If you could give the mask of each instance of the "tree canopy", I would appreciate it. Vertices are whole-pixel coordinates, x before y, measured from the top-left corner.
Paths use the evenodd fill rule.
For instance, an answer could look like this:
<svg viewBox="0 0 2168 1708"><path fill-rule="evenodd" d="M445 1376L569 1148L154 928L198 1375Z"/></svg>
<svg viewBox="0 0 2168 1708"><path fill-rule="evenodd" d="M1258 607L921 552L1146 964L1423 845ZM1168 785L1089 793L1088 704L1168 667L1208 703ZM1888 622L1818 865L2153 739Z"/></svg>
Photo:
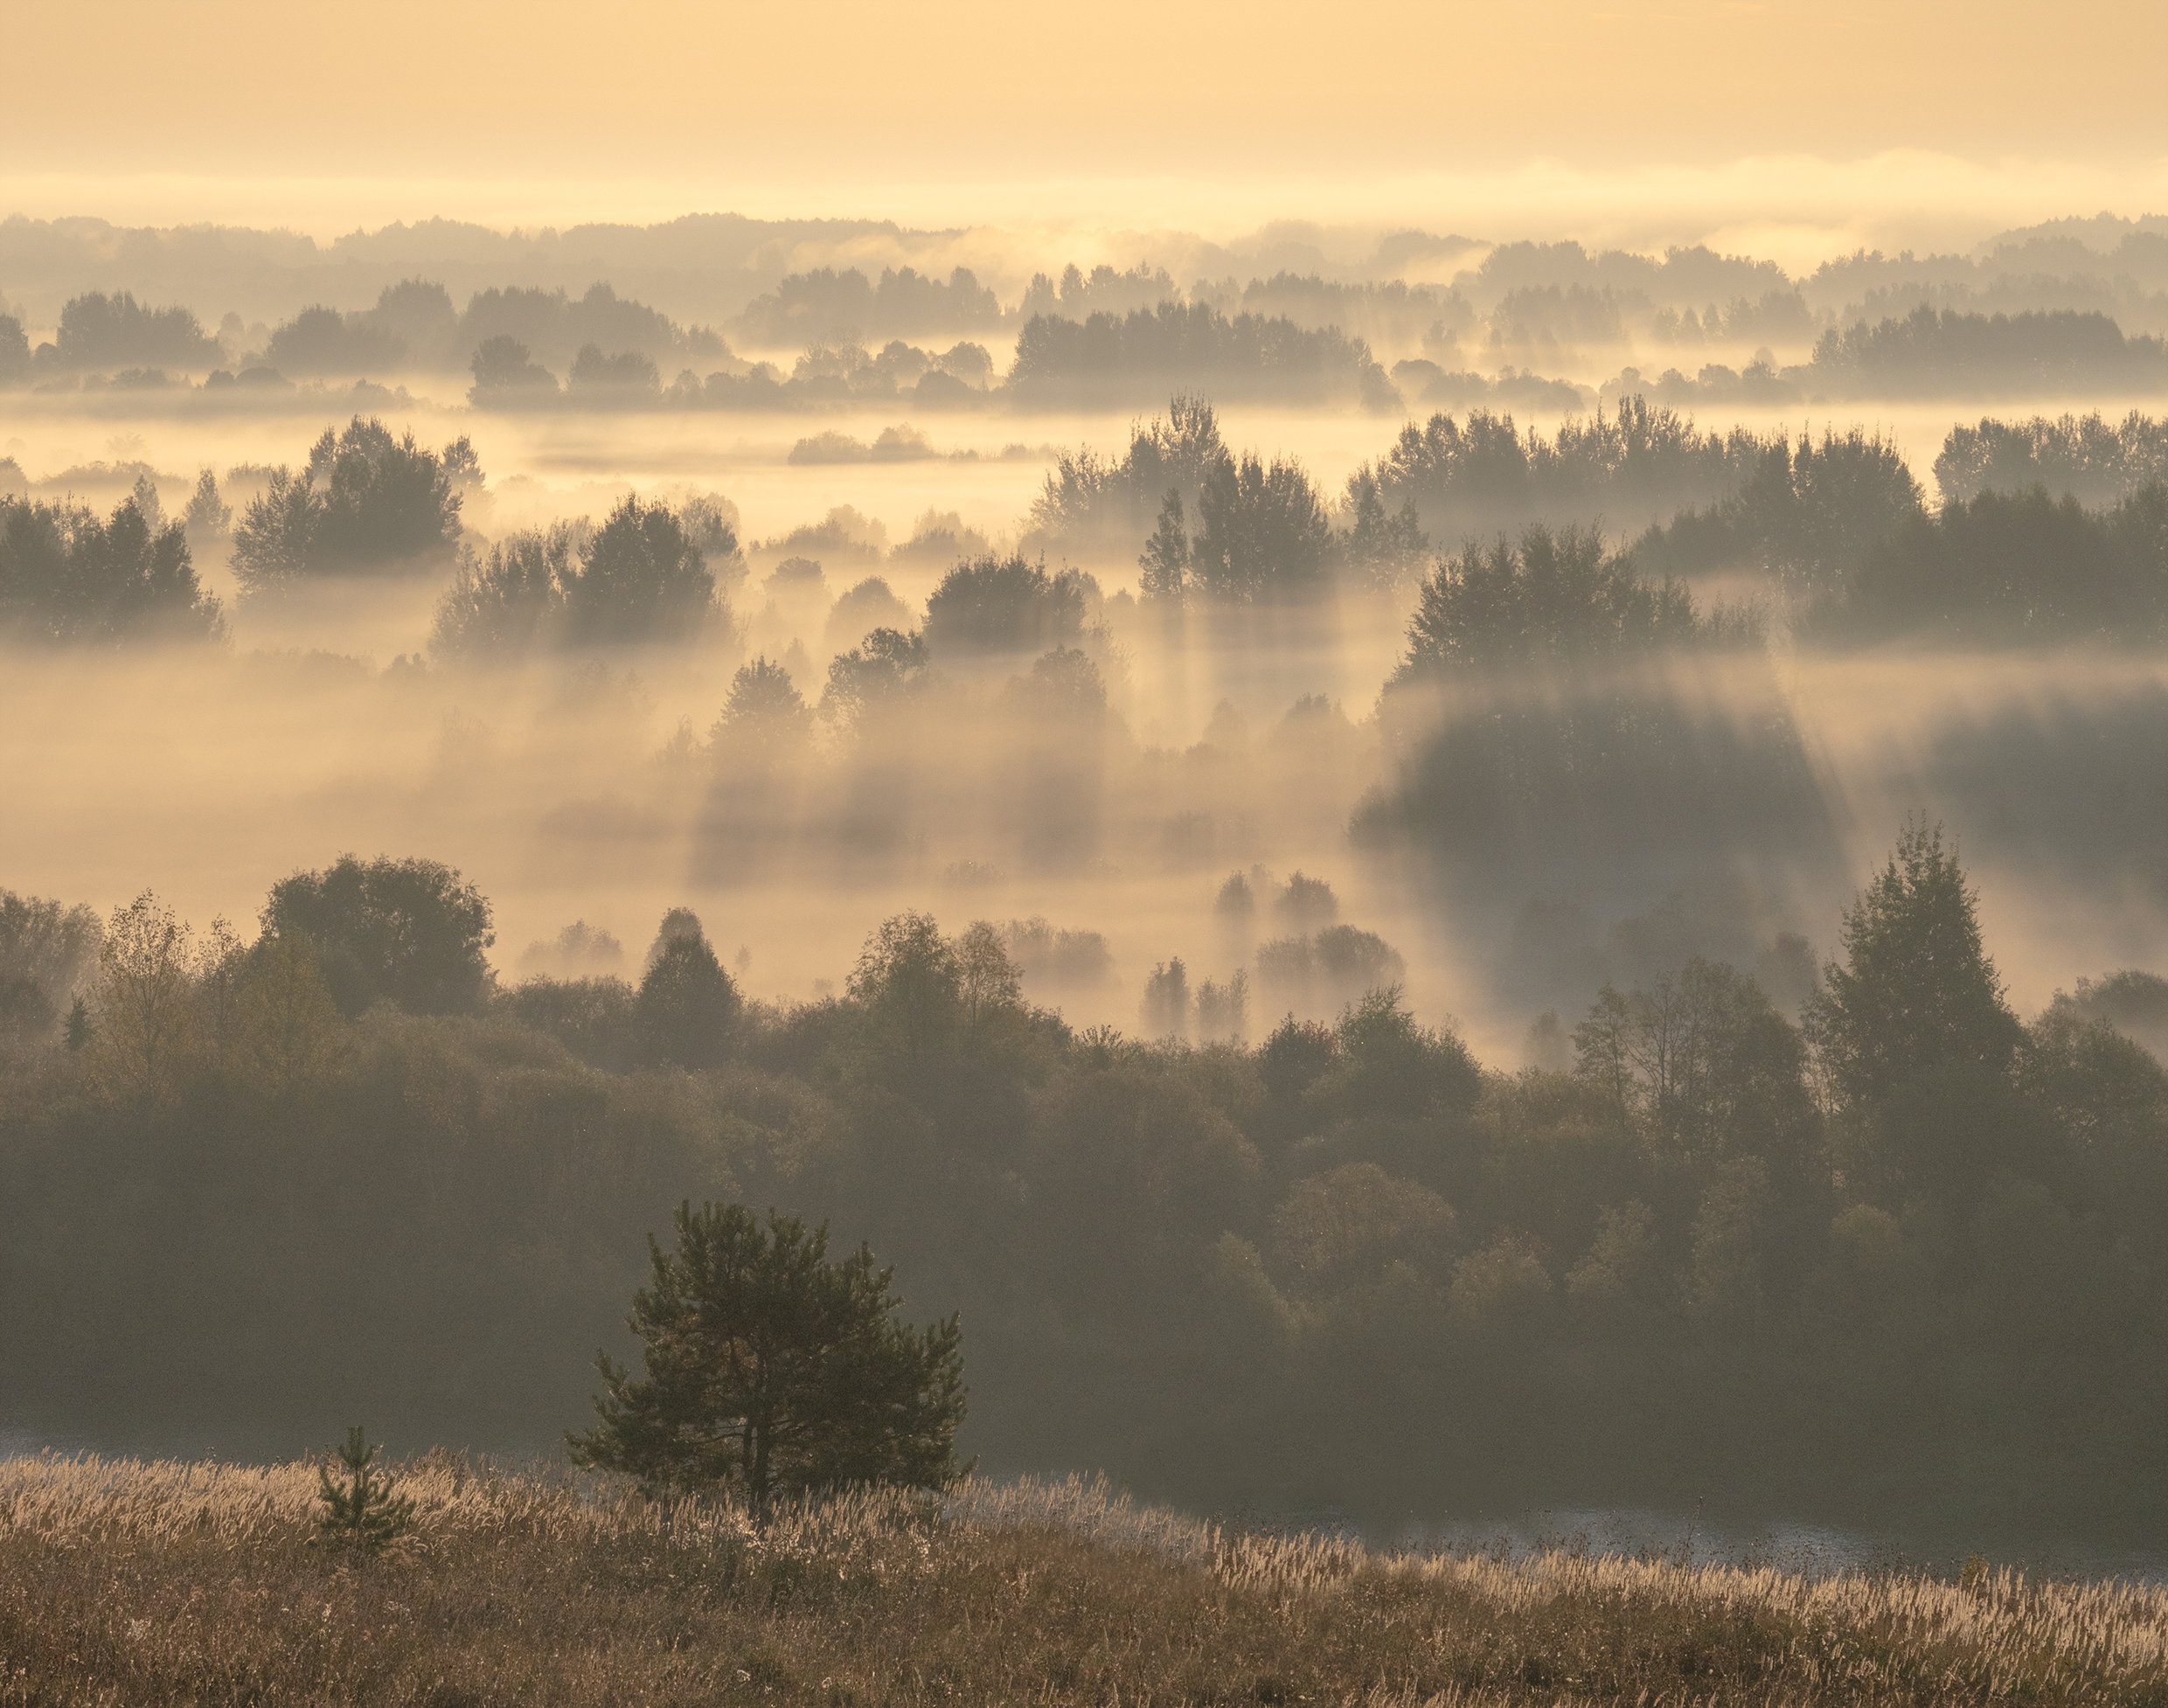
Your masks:
<svg viewBox="0 0 2168 1708"><path fill-rule="evenodd" d="M125 500L103 520L84 507L0 497L0 634L43 642L101 645L142 639L218 639L226 633L219 601L200 587L182 522L154 527L135 498Z"/></svg>
<svg viewBox="0 0 2168 1708"><path fill-rule="evenodd" d="M629 1326L645 1343L640 1377L601 1354L597 1427L569 1440L576 1463L630 1474L652 1493L685 1495L737 1489L758 1503L774 1495L874 1481L943 1488L959 1474L953 1442L965 1410L959 1320L955 1316L917 1331L892 1320L900 1302L866 1246L838 1262L827 1259L828 1228L770 1212L765 1224L742 1205L684 1203L676 1213L676 1249L667 1252L650 1237L651 1281L636 1295Z"/></svg>
<svg viewBox="0 0 2168 1708"><path fill-rule="evenodd" d="M1867 1109L1886 1103L1907 1079L1934 1069L1963 1064L1998 1073L2007 1069L2022 1037L2021 1026L2005 1002L2001 981L1982 941L1975 895L1958 864L1956 851L1944 848L1942 827L1921 822L1907 824L1888 861L1845 913L1842 934L1845 958L1829 962L1809 1010L1818 1052L1840 1098Z"/></svg>
<svg viewBox="0 0 2168 1708"><path fill-rule="evenodd" d="M476 477L471 445L462 438L436 453L419 445L411 429L398 437L378 419L355 416L344 430L325 429L300 470L281 467L273 471L264 492L249 503L234 533L233 566L245 592L254 594L316 576L408 573L440 568L451 559L461 536L462 477Z"/></svg>
<svg viewBox="0 0 2168 1708"><path fill-rule="evenodd" d="M492 975L483 952L495 941L490 903L457 871L433 860L381 857L366 863L348 853L323 871L298 872L274 885L261 919L267 934L299 933L310 941L342 1012L355 1016L379 1000L388 1000L413 1014L469 1012L479 1007L492 986Z"/></svg>

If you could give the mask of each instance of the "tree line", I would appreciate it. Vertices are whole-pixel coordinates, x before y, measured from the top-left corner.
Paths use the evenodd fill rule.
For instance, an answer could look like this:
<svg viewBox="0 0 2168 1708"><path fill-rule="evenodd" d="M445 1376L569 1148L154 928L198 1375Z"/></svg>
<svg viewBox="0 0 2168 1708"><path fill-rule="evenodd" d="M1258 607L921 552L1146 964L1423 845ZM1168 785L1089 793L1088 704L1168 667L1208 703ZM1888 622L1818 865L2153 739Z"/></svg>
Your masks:
<svg viewBox="0 0 2168 1708"><path fill-rule="evenodd" d="M1000 931L900 914L872 933L841 996L788 1007L746 1000L694 924L665 926L629 1000L629 1054L609 1057L585 1021L594 990L540 978L503 990L486 976L489 907L460 875L420 862L344 860L275 887L253 942L220 926L198 937L149 896L102 921L73 1022L15 1034L0 1120L9 1158L10 1422L122 1444L286 1447L361 1402L398 1433L479 1444L536 1441L579 1420L588 1360L636 1280L639 1244L684 1198L782 1206L870 1241L908 1278L915 1314L960 1313L974 1349L971 1448L997 1468L1090 1463L1186 1501L1678 1500L1691 1493L1839 1516L1920 1510L1963 1494L2013 1524L2158 1523L2158 1340L2168 1317L2168 1080L2144 1047L2069 1002L2026 1023L2009 1010L1956 852L1934 826L1912 823L1847 912L1840 944L1796 1017L1741 969L1693 959L1650 981L1592 992L1561 1066L1500 1072L1382 988L1351 1003L1334 1024L1282 1022L1257 1045L1172 1045L1074 1029L1026 999ZM304 1328L357 1296L336 1341Z"/></svg>

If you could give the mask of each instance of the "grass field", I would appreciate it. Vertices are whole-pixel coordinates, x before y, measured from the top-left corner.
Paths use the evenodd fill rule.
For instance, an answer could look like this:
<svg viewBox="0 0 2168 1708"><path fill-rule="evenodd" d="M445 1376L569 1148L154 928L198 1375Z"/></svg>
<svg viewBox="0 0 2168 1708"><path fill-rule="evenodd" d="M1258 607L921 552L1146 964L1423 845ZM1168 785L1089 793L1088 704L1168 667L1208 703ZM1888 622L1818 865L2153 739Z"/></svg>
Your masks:
<svg viewBox="0 0 2168 1708"><path fill-rule="evenodd" d="M942 1510L880 1489L789 1507L762 1525L727 1504L673 1507L434 1455L397 1468L419 1516L413 1533L373 1559L313 1542L317 1481L309 1464L256 1467L44 1457L0 1461L0 1703L823 1704L1522 1703L2168 1703L2168 1591L2120 1584L2046 1582L1977 1570L1957 1583L1900 1574L1812 1578L1768 1569L1546 1553L1518 1559L1386 1553L1327 1537L1254 1535L1133 1505L1091 1482L966 1483Z"/></svg>

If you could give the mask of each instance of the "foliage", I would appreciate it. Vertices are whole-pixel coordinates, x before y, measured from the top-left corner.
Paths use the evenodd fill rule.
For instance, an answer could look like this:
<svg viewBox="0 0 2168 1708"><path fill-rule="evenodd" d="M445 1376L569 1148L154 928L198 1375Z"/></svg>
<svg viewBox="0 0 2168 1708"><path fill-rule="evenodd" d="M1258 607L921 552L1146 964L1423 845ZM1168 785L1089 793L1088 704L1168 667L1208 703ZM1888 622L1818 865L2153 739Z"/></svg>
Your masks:
<svg viewBox="0 0 2168 1708"><path fill-rule="evenodd" d="M1189 547L1190 579L1203 600L1222 605L1258 604L1315 597L1324 591L1331 544L1331 531L1318 490L1298 464L1275 457L1269 465L1247 452L1239 459L1223 458L1209 469L1199 496L1199 527Z"/></svg>
<svg viewBox="0 0 2168 1708"><path fill-rule="evenodd" d="M1411 421L1374 465L1365 464L1351 478L1351 497L1374 485L1379 511L1412 520L1443 544L1465 543L1541 522L1553 527L1608 517L1616 525L1636 526L1685 507L1720 500L1746 479L1768 443L1742 427L1726 434L1697 433L1691 418L1636 396L1622 400L1615 413L1565 420L1553 438L1518 431L1511 416L1477 408L1462 420L1442 412L1418 426Z"/></svg>
<svg viewBox="0 0 2168 1708"><path fill-rule="evenodd" d="M633 1011L649 1061L689 1068L712 1066L725 1059L741 1007L740 994L698 930L671 938L642 979Z"/></svg>
<svg viewBox="0 0 2168 1708"><path fill-rule="evenodd" d="M1074 645L1084 637L1099 601L1099 588L1091 577L1070 567L1049 574L1044 564L1014 554L1005 559L985 555L957 564L944 575L928 601L923 639L935 657L988 652L1043 652L1052 648Z"/></svg>
<svg viewBox="0 0 2168 1708"><path fill-rule="evenodd" d="M93 909L0 889L0 983L28 982L55 1007L64 1003L87 985L99 958L104 927Z"/></svg>
<svg viewBox="0 0 2168 1708"><path fill-rule="evenodd" d="M220 354L217 342L205 334L193 312L180 305L152 309L125 290L110 295L94 291L70 299L62 308L49 365L63 371L164 367L200 370L215 365Z"/></svg>
<svg viewBox="0 0 2168 1708"><path fill-rule="evenodd" d="M1849 580L1798 625L1803 636L1827 644L1874 644L1905 639L1930 643L2002 646L2068 642L2116 646L2153 643L2168 629L2168 487L2156 483L2123 499L2106 512L2086 510L2073 495L2054 502L2042 485L2010 494L1984 490L1968 503L1949 503L1937 516L1908 516L1869 550Z"/></svg>
<svg viewBox="0 0 2168 1708"><path fill-rule="evenodd" d="M709 732L709 747L719 760L729 755L778 764L797 753L810 733L814 716L785 668L762 656L740 667L734 674L723 709Z"/></svg>
<svg viewBox="0 0 2168 1708"><path fill-rule="evenodd" d="M469 393L469 401L479 406L499 406L539 396L554 398L558 391L556 379L549 371L532 360L528 345L509 333L499 333L482 340L476 349L470 365L474 381Z"/></svg>
<svg viewBox="0 0 2168 1708"><path fill-rule="evenodd" d="M1907 316L1828 330L1814 346L1812 367L1817 380L1887 395L1940 395L1988 392L2069 395L2099 386L2156 388L2168 371L2168 352L2158 337L2126 336L2112 317L2097 310L2063 309L1989 314L1937 309L1922 302Z"/></svg>
<svg viewBox="0 0 2168 1708"><path fill-rule="evenodd" d="M1076 1034L1026 996L1060 955L1095 978L1105 966L1046 927L893 918L874 933L844 995L796 1005L744 1003L711 1066L654 1072L633 988L613 980L532 981L468 1016L331 1012L292 933L241 945L183 929L151 899L115 934L153 1025L97 1024L78 1051L49 1034L0 1055L0 1141L11 1162L0 1235L12 1309L0 1323L13 1427L165 1444L192 1430L254 1455L358 1390L400 1431L517 1444L579 1413L580 1357L640 1284L629 1258L682 1199L783 1205L900 1263L927 1316L973 1320L972 1448L1013 1463L1092 1462L1199 1503L1464 1510L1601 1490L1619 1503L1789 1508L1824 1522L1905 1524L1963 1498L2005 1503L2014 1538L2115 1537L2158 1527L2160 1492L2142 1471L2168 1382L2150 1351L2168 1317L2168 1079L2129 1035L2164 1000L2139 980L2105 981L2022 1028L1963 989L1992 985L1951 856L1912 830L1856 911L1838 1024L1796 1028L1742 968L1674 959L1597 996L1576 1072L1486 1072L1456 1036L1386 989L1352 991L1336 1025L1268 1016L1260 1046ZM1846 1092L1846 1025L1887 1038L1887 1091ZM319 1326L358 1287L372 1308L329 1343ZM657 968L698 941L689 915L657 933ZM1204 991L1185 967L1192 1035L1206 1030Z"/></svg>
<svg viewBox="0 0 2168 1708"><path fill-rule="evenodd" d="M1803 434L1795 448L1782 432L1755 451L1733 494L1704 510L1683 511L1664 527L1651 527L1635 545L1636 558L1667 575L1692 576L1743 568L1758 572L1781 594L1802 609L1838 592L1879 540L1921 514L1921 492L1893 441L1855 428L1841 435L1826 428L1819 444Z"/></svg>
<svg viewBox="0 0 2168 1708"><path fill-rule="evenodd" d="M323 1542L377 1553L413 1529L415 1517L413 1499L399 1493L394 1480L374 1464L380 1448L368 1443L361 1425L352 1426L337 1455L347 1475L343 1482L334 1482L329 1465L319 1465L320 1498L324 1508L318 1519L317 1536Z"/></svg>
<svg viewBox="0 0 2168 1708"><path fill-rule="evenodd" d="M1308 330L1284 317L1240 313L1231 317L1207 304L1164 302L1121 315L1096 310L1080 321L1036 314L1021 329L1009 384L1019 395L1035 400L1114 398L1168 383L1208 385L1222 397L1252 397L1284 402L1353 403L1370 408L1397 408L1399 397L1365 344L1331 327Z"/></svg>
<svg viewBox="0 0 2168 1708"><path fill-rule="evenodd" d="M1984 417L1976 426L1953 426L1933 467L1936 483L1944 503L1968 504L1986 491L2018 493L2040 484L2054 496L2070 495L2088 506L2109 506L2168 478L2168 423L2133 410L2120 423L2110 424L2097 413L2009 422Z"/></svg>
<svg viewBox="0 0 2168 1708"><path fill-rule="evenodd" d="M451 583L438 602L429 645L435 656L476 662L510 662L545 649L599 644L695 644L728 618L708 556L726 566L737 558L737 538L712 503L696 500L676 510L628 496L597 529L583 522L513 532L491 545L486 556L463 552Z"/></svg>
<svg viewBox="0 0 2168 1708"><path fill-rule="evenodd" d="M1584 669L1682 648L1758 640L1751 614L1720 609L1702 617L1686 587L1669 580L1652 587L1638 577L1631 556L1607 552L1600 534L1571 527L1556 535L1539 524L1525 531L1517 546L1504 540L1442 562L1425 581L1408 629L1409 649L1393 681L1401 684L1487 670Z"/></svg>
<svg viewBox="0 0 2168 1708"><path fill-rule="evenodd" d="M1907 824L1888 861L1845 913L1842 932L1845 960L1830 962L1810 1006L1817 1052L1838 1097L1849 1105L1870 1108L1887 1101L1907 1078L1960 1063L1998 1072L2008 1068L2023 1034L2004 999L2002 982L1984 948L1975 897L1957 862L1956 851L1943 846L1942 827L1921 821Z"/></svg>
<svg viewBox="0 0 2168 1708"><path fill-rule="evenodd" d="M679 517L666 506L642 503L636 496L627 496L594 533L582 552L578 573L564 588L565 634L574 643L620 642L698 636L707 621L714 604L715 581L700 549L689 539Z"/></svg>
<svg viewBox="0 0 2168 1708"><path fill-rule="evenodd" d="M104 521L85 508L0 496L0 635L37 642L104 645L148 639L219 640L226 632L219 600L202 590L181 522L154 528L135 497L123 502Z"/></svg>
<svg viewBox="0 0 2168 1708"><path fill-rule="evenodd" d="M520 531L492 544L485 559L462 552L454 580L437 605L429 644L434 656L478 662L514 661L555 636L561 626L564 591L578 575L574 561L579 538L572 526L559 522L545 529Z"/></svg>
<svg viewBox="0 0 2168 1708"><path fill-rule="evenodd" d="M233 566L245 593L260 594L320 576L429 572L450 562L460 539L462 500L454 476L468 459L459 442L440 453L420 447L411 429L397 438L379 420L356 416L343 431L327 428L298 472L284 466L274 471L264 492L248 504L234 533Z"/></svg>
<svg viewBox="0 0 2168 1708"><path fill-rule="evenodd" d="M858 727L870 714L893 710L926 689L930 678L930 652L923 635L885 628L869 632L862 644L831 659L819 710L821 718L846 728Z"/></svg>
<svg viewBox="0 0 2168 1708"><path fill-rule="evenodd" d="M377 1001L389 1001L414 1014L455 1013L478 1009L494 981L483 951L495 942L490 904L458 871L432 860L381 856L366 863L347 853L324 871L297 872L273 885L262 918L264 931L277 937L295 932L309 939L342 1013L355 1017Z"/></svg>
<svg viewBox="0 0 2168 1708"><path fill-rule="evenodd" d="M742 1205L684 1205L676 1214L677 1248L668 1254L650 1238L652 1281L636 1296L630 1327L646 1343L643 1378L600 1356L606 1392L596 1402L601 1422L572 1441L575 1462L633 1475L651 1493L697 1494L736 1488L758 1504L775 1495L874 1482L944 1488L959 1475L952 1443L964 1410L960 1326L955 1316L918 1332L893 1322L892 1269L878 1269L866 1246L837 1263L827 1260L827 1229L770 1212L765 1226Z"/></svg>

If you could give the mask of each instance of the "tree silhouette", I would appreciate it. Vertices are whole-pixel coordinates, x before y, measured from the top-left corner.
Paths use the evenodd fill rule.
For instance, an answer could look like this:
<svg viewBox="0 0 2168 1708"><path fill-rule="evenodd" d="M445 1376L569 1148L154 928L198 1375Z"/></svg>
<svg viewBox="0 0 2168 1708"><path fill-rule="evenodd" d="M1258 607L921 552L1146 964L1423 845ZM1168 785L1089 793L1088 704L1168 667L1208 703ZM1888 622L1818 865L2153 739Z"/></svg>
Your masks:
<svg viewBox="0 0 2168 1708"><path fill-rule="evenodd" d="M827 1260L827 1229L770 1212L765 1225L744 1206L685 1203L676 1212L677 1248L667 1253L650 1237L651 1282L636 1295L629 1326L646 1343L641 1378L600 1354L605 1392L597 1398L598 1426L568 1440L576 1463L628 1473L655 1496L737 1489L761 1503L774 1495L872 1481L941 1488L959 1475L953 1441L965 1408L959 1321L954 1316L918 1331L894 1322L891 1276L865 1246L838 1263Z"/></svg>
<svg viewBox="0 0 2168 1708"><path fill-rule="evenodd" d="M1887 1100L1904 1080L1925 1070L1956 1064L1974 1064L2000 1072L2009 1066L2023 1031L2005 1002L2001 981L1983 945L1974 892L1968 886L1954 851L1943 849L1942 826L1907 823L1889 860L1846 913L1841 935L1846 958L1824 968L1823 988L1809 998L1808 1014L1820 1060L1842 1100L1867 1108Z"/></svg>

